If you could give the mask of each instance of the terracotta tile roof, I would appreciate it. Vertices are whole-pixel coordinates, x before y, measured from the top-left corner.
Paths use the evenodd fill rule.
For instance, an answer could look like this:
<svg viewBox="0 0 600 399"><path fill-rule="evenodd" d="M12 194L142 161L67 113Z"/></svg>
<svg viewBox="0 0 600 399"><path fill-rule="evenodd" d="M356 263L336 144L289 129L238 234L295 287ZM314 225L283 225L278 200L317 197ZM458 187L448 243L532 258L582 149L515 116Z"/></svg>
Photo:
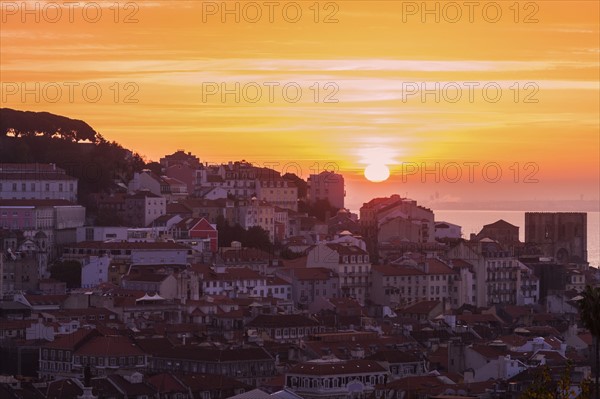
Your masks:
<svg viewBox="0 0 600 399"><path fill-rule="evenodd" d="M76 331L70 334L62 335L55 336L55 340L48 343L44 345L44 348L48 348L73 350L80 347L85 341L100 335L98 331L94 329L89 329L81 328Z"/></svg>
<svg viewBox="0 0 600 399"><path fill-rule="evenodd" d="M435 301L422 301L398 311L396 311L405 314L428 314L436 308L442 302L433 300Z"/></svg>
<svg viewBox="0 0 600 399"><path fill-rule="evenodd" d="M263 314L257 316L246 325L249 327L275 328L292 327L318 326L320 324L315 320L303 315L296 315L292 314L286 315L267 315Z"/></svg>
<svg viewBox="0 0 600 399"><path fill-rule="evenodd" d="M89 356L140 356L145 354L135 343L125 336L97 336L82 344L74 353L78 355Z"/></svg>
<svg viewBox="0 0 600 399"><path fill-rule="evenodd" d="M280 272L290 276L294 279L301 281L324 281L332 278L336 279L338 277L337 273L326 268L318 267L310 268L290 268L280 269Z"/></svg>
<svg viewBox="0 0 600 399"><path fill-rule="evenodd" d="M26 300L33 306L50 305L60 305L70 296L66 295L25 295Z"/></svg>
<svg viewBox="0 0 600 399"><path fill-rule="evenodd" d="M67 206L74 206L79 205L68 200L60 199L4 199L0 199L0 207L6 206L17 207L44 207Z"/></svg>
<svg viewBox="0 0 600 399"><path fill-rule="evenodd" d="M399 363L410 363L417 362L421 361L420 352L418 354L414 352L394 350L383 350L365 358L367 360L383 361L396 364Z"/></svg>
<svg viewBox="0 0 600 399"><path fill-rule="evenodd" d="M385 276L406 276L425 275L427 274L418 268L406 265L372 265L372 270Z"/></svg>
<svg viewBox="0 0 600 399"><path fill-rule="evenodd" d="M262 361L273 361L273 359L263 348L255 347L250 347L231 349L218 349L194 346L186 345L188 346L181 346L157 348L157 352L151 353L155 358L176 359L183 359L219 363L229 362Z"/></svg>
<svg viewBox="0 0 600 399"><path fill-rule="evenodd" d="M107 377L109 379L122 390L123 390L128 397L135 397L144 395L150 397L154 397L157 393L155 389L151 386L143 382L141 383L132 383L127 380L122 376L117 374L114 374Z"/></svg>
<svg viewBox="0 0 600 399"><path fill-rule="evenodd" d="M329 243L325 245L336 252L341 255L368 255L368 253L362 249L354 245L347 245L335 243Z"/></svg>
<svg viewBox="0 0 600 399"><path fill-rule="evenodd" d="M187 388L183 385L181 381L174 376L168 373L162 373L147 378L147 382L154 387L159 394L187 393L188 392Z"/></svg>
<svg viewBox="0 0 600 399"><path fill-rule="evenodd" d="M192 393L196 393L206 391L211 391L228 392L225 390L243 389L250 390L251 387L237 380L221 375L199 374L189 374L187 375L183 375L179 377L182 382L191 389ZM197 398L201 396L193 396Z"/></svg>
<svg viewBox="0 0 600 399"><path fill-rule="evenodd" d="M53 381L49 383L46 393L46 399L65 399L76 398L84 392L73 380L69 379L62 379L64 380Z"/></svg>
<svg viewBox="0 0 600 399"><path fill-rule="evenodd" d="M302 363L295 366L290 369L286 374L296 374L320 376L325 375L352 374L375 373L386 373L387 369L378 362L373 360L350 360L346 361L326 362L319 361Z"/></svg>
<svg viewBox="0 0 600 399"><path fill-rule="evenodd" d="M438 275L443 274L456 274L458 271L454 270L446 264L438 259L432 258L427 258L426 260L428 267L428 274Z"/></svg>
<svg viewBox="0 0 600 399"><path fill-rule="evenodd" d="M67 245L68 248L81 249L90 249L117 250L121 249L138 250L186 250L190 248L181 244L170 242L113 242L91 241L85 241L79 243Z"/></svg>

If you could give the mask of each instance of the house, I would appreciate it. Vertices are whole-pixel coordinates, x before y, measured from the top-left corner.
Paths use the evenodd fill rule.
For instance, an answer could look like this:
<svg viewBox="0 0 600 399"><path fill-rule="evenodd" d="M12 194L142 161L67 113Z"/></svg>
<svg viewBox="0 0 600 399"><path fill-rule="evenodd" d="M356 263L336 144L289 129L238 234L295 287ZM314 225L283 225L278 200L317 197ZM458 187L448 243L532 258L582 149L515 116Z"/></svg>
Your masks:
<svg viewBox="0 0 600 399"><path fill-rule="evenodd" d="M122 282L122 287L126 289L142 291L149 293L154 293L159 295L165 299L172 299L176 297L178 293L177 286L177 280L173 275L142 273L143 274L128 275L123 277Z"/></svg>
<svg viewBox="0 0 600 399"><path fill-rule="evenodd" d="M307 309L315 310L312 306L317 298L321 297L330 298L336 298L340 296L339 281L339 277L336 272L327 268L319 267L312 267L310 268L302 267L296 268L284 268L277 271L276 274L291 284L291 298L297 306L303 309Z"/></svg>
<svg viewBox="0 0 600 399"><path fill-rule="evenodd" d="M318 174L311 174L308 178L308 189L307 196L310 203L313 204L320 200L327 200L332 207L339 209L344 208L344 199L346 195L344 180L343 175L328 171L324 171Z"/></svg>
<svg viewBox="0 0 600 399"><path fill-rule="evenodd" d="M308 250L306 264L308 268L321 267L329 269L335 272L339 277L338 285L343 296L356 298L359 302L364 304L369 297L370 276L371 266L368 253L364 250L356 246L352 245L337 243L321 243Z"/></svg>
<svg viewBox="0 0 600 399"><path fill-rule="evenodd" d="M264 334L271 340L281 342L296 342L310 335L324 331L323 327L319 325L318 321L310 317L296 314L278 315L272 315L260 314L246 324L246 330L248 334L260 337Z"/></svg>
<svg viewBox="0 0 600 399"><path fill-rule="evenodd" d="M335 359L320 359L298 364L285 373L285 387L306 399L314 399L327 397L344 398L349 399L358 395L362 397L369 397L375 390L375 386L387 382L390 374L388 370L378 362L373 360L350 360L342 361Z"/></svg>
<svg viewBox="0 0 600 399"><path fill-rule="evenodd" d="M23 199L32 200L65 200L73 202L77 202L78 179L68 175L64 169L58 167L54 164L28 163L19 164L13 163L0 163L0 200L10 199L13 200Z"/></svg>
<svg viewBox="0 0 600 399"><path fill-rule="evenodd" d="M218 232L215 225L210 223L204 218L184 218L184 219L175 224L170 228L169 232L173 237L174 239L181 240L201 240L207 244L203 247L206 251L214 253L217 252L218 246Z"/></svg>

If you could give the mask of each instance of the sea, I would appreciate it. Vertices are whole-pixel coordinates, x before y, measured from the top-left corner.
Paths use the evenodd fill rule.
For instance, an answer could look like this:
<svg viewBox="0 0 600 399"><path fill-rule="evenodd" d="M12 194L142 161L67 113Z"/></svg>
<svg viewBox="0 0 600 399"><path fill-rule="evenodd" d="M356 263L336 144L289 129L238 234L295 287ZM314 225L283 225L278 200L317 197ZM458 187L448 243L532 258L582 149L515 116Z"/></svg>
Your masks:
<svg viewBox="0 0 600 399"><path fill-rule="evenodd" d="M524 242L525 211L503 211L481 210L435 210L435 221L444 221L462 226L462 231L463 237L468 239L471 233L477 233L482 229L483 225L489 224L501 219L519 227L520 240ZM590 265L596 267L600 266L600 212L587 212L587 239L588 261Z"/></svg>

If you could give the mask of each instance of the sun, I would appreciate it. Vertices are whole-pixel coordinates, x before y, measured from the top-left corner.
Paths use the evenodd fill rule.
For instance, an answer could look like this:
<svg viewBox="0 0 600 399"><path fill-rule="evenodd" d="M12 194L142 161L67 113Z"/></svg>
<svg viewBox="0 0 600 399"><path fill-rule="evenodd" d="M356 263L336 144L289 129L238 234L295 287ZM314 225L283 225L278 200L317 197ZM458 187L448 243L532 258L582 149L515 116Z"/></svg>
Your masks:
<svg viewBox="0 0 600 399"><path fill-rule="evenodd" d="M384 164L380 163L374 163L369 165L365 168L364 175L369 181L374 182L382 182L388 179L390 175L390 171L388 167Z"/></svg>

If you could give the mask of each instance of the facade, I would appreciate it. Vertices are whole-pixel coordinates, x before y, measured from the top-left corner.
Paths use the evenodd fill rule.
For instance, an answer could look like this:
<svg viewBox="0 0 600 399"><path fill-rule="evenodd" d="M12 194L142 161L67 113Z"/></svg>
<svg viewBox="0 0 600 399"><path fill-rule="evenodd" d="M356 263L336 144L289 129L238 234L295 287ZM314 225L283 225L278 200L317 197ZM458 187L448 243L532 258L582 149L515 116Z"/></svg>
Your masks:
<svg viewBox="0 0 600 399"><path fill-rule="evenodd" d="M495 256L486 258L486 265L487 277L486 281L488 298L487 301L489 305L496 304L531 305L537 303L539 299L539 280L531 269L513 257L507 257Z"/></svg>
<svg viewBox="0 0 600 399"><path fill-rule="evenodd" d="M336 272L328 268L314 267L308 268L300 267L298 268L288 268L277 271L277 275L287 281L291 284L291 289L292 299L297 306L303 309L310 308L317 298L321 297L332 298L340 297L339 277Z"/></svg>
<svg viewBox="0 0 600 399"><path fill-rule="evenodd" d="M207 243L202 249L206 248L206 252L217 252L218 246L218 232L215 225L211 224L204 218L186 218L172 226L169 230L169 232L174 239L180 240L192 240L196 239Z"/></svg>
<svg viewBox="0 0 600 399"><path fill-rule="evenodd" d="M260 336L266 334L272 340L282 343L290 343L297 342L310 336L324 331L324 327L319 325L318 321L307 316L295 314L275 315L269 315L263 314L256 317L246 324L246 328L249 334Z"/></svg>
<svg viewBox="0 0 600 399"><path fill-rule="evenodd" d="M166 214L166 199L149 191L141 191L135 194L127 196L125 200L124 219L130 227L145 227L150 225L154 220L163 215Z"/></svg>
<svg viewBox="0 0 600 399"><path fill-rule="evenodd" d="M298 196L297 192L298 190L294 183L288 180L281 178L258 180L256 180L256 195L259 200L265 201L280 208L289 209L294 211L298 211Z"/></svg>
<svg viewBox="0 0 600 399"><path fill-rule="evenodd" d="M276 373L274 358L262 348L252 347L229 349L218 349L195 346L180 346L172 348L168 347L157 350L150 359L149 372L170 372L189 375L199 374L223 375L251 385L256 386L274 377Z"/></svg>
<svg viewBox="0 0 600 399"><path fill-rule="evenodd" d="M260 227L268 233L270 241L274 243L275 235L275 208L270 204L264 201L261 201L253 197L251 200L238 206L238 219L239 223L244 229L248 229L252 227Z"/></svg>
<svg viewBox="0 0 600 399"><path fill-rule="evenodd" d="M85 241L80 243L66 245L63 252L63 258L69 260L79 260L91 256L97 256L110 255L113 261L117 262L150 264L184 264L188 263L188 258L191 254L191 250L187 247L180 244L169 242L113 242Z"/></svg>
<svg viewBox="0 0 600 399"><path fill-rule="evenodd" d="M308 179L308 201L312 204L320 200L328 200L330 205L335 208L340 209L344 208L344 202L346 193L345 188L344 177L340 174L324 171L319 174L311 174Z"/></svg>
<svg viewBox="0 0 600 399"><path fill-rule="evenodd" d="M529 244L537 245L544 256L553 257L560 263L568 263L570 262L581 263L587 262L587 213L565 212L525 212L525 242Z"/></svg>
<svg viewBox="0 0 600 399"><path fill-rule="evenodd" d="M77 202L77 194L78 184L77 179L66 174L65 170L56 166L55 164L12 164L0 163L0 199L55 200L65 200L73 202Z"/></svg>
<svg viewBox="0 0 600 399"><path fill-rule="evenodd" d="M329 269L336 273L339 279L338 284L342 296L354 298L363 304L369 297L370 285L369 278L371 271L371 266L368 253L364 250L356 246L343 243L343 244L338 243L334 244L329 243L327 244L319 244L310 249L307 254L306 266L310 268L315 267L320 267Z"/></svg>
<svg viewBox="0 0 600 399"><path fill-rule="evenodd" d="M449 304L453 303L452 296L455 286L457 291L460 284L459 273L441 260L433 258L428 258L418 263L409 261L399 265L372 265L372 286L371 297L374 303L386 306L400 306L421 301L441 301Z"/></svg>
<svg viewBox="0 0 600 399"><path fill-rule="evenodd" d="M81 288L92 288L109 281L109 277L110 260L109 256L106 255L102 256L90 256L81 260Z"/></svg>
<svg viewBox="0 0 600 399"><path fill-rule="evenodd" d="M378 362L373 360L349 360L345 361L335 360L316 360L295 365L285 374L285 387L306 399L318 399L322 398L335 399L368 398L374 393L376 385L382 385L387 382L390 375L389 371Z"/></svg>

